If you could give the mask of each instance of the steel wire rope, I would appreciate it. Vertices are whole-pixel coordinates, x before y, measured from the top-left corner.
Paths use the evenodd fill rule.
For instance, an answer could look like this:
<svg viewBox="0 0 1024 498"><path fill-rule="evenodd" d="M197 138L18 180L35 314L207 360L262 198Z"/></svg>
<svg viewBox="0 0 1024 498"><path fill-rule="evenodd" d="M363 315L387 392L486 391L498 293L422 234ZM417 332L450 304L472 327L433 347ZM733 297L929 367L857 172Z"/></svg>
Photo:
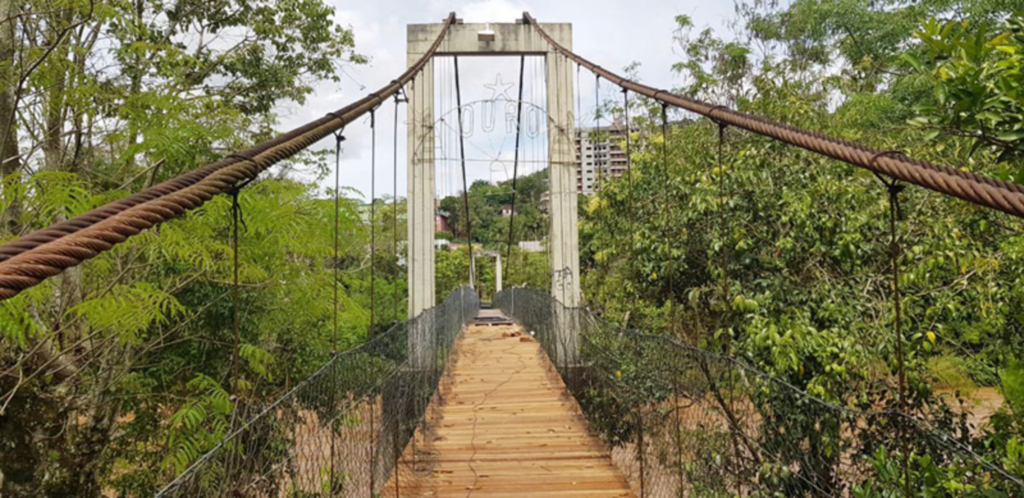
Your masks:
<svg viewBox="0 0 1024 498"><path fill-rule="evenodd" d="M573 60L615 84L663 103L684 109L736 127L820 154L877 173L1018 217L1024 219L1024 185L1000 180L957 169L937 165L901 154L881 155L878 149L861 144L828 136L823 133L805 130L758 116L703 102L629 80L607 70L570 51L552 39L529 13L523 12L524 20L557 52Z"/></svg>
<svg viewBox="0 0 1024 498"><path fill-rule="evenodd" d="M398 246L398 215L399 203L398 180L398 139L399 105L402 101L400 95L404 93L404 88L401 93L395 93L394 100L393 147L393 177L392 228L392 255L396 260L395 265L396 271L395 280L393 284L393 294L395 317L395 323L401 323L400 300L400 283L401 274L398 263L399 259ZM409 102L406 97L405 102Z"/></svg>
<svg viewBox="0 0 1024 498"><path fill-rule="evenodd" d="M449 135L448 131L443 127L439 131L435 125L435 135L439 132L440 136L434 139L440 149L442 157L434 157L434 163L440 170L439 179L435 177L435 185L439 186L440 194L439 198L443 199L448 196L447 188L448 166L448 145ZM434 79L440 82L435 92L435 98L439 105L441 112L440 117L432 117L435 123L445 124L445 111L448 107L448 68L446 63L447 59L435 59L435 66L439 69Z"/></svg>
<svg viewBox="0 0 1024 498"><path fill-rule="evenodd" d="M407 290L407 304L406 319L411 318L413 302L413 297L416 292L414 283L413 262L416 249L415 244L416 239L415 235L416 225L412 212L414 208L411 192L415 189L418 140L417 125L419 121L417 114L417 108L420 104L419 89L416 85L416 79L412 79L411 84L412 94L407 97L411 100L412 105L407 104L407 116L406 129L407 141L406 145L408 163L406 167L407 174L406 217L407 230L406 253Z"/></svg>
<svg viewBox="0 0 1024 498"><path fill-rule="evenodd" d="M182 481L186 479L201 466L215 455L217 451L249 429L258 421L269 414L277 412L283 404L292 400L311 384L316 382L336 365L340 360L357 358L373 353L374 349L394 336L399 327L396 325L385 334L381 334L356 347L337 354L310 376L298 383L284 394L268 405L241 426L233 430L226 436L212 449L191 465L161 491L156 496L162 496L174 489ZM358 392L356 396L347 400L339 412L347 412L361 404L366 398L381 387L400 370L397 366L390 369L388 374Z"/></svg>
<svg viewBox="0 0 1024 498"><path fill-rule="evenodd" d="M594 114L595 130L594 139L591 141L593 150L594 165L597 175L597 186L596 191L601 192L603 188L603 178L602 163L600 157L600 150L604 141L601 135L601 117L600 94L600 75L595 74L595 109Z"/></svg>
<svg viewBox="0 0 1024 498"><path fill-rule="evenodd" d="M376 201L375 197L376 187L376 107L370 111L371 145L371 179L369 220L371 236L370 247L370 325L368 337L371 337L377 333L375 328L376 308L376 224L375 211Z"/></svg>
<svg viewBox="0 0 1024 498"><path fill-rule="evenodd" d="M582 87L580 83L581 65L577 64L575 88L576 98L576 107L574 110L574 121L576 125L573 138L574 142L574 149L580 159L577 165L577 175L584 184L584 193L586 188L583 163L584 151L584 136L582 124L583 117L582 100Z"/></svg>
<svg viewBox="0 0 1024 498"><path fill-rule="evenodd" d="M216 194L228 192L233 188L253 178L276 163L292 156L364 114L400 89L401 85L421 70L436 50L455 18L452 12L445 21L437 38L423 56L396 79L381 89L337 111L272 139L139 193L108 204L72 219L33 233L0 247L0 300L6 300L54 275L94 257L144 230L174 218L205 203Z"/></svg>
<svg viewBox="0 0 1024 498"><path fill-rule="evenodd" d="M534 160L540 162L547 171L546 181L547 179L548 201L547 214L548 220L546 225L547 237L544 247L545 253L545 260L551 261L553 233L552 214L552 207L559 199L551 189L551 176L555 169L551 166L550 145L550 126L548 98L548 89L546 83L546 58L538 58L535 62L535 83L534 88L536 100L543 109L539 121L544 125L538 127L538 134L532 150Z"/></svg>
<svg viewBox="0 0 1024 498"><path fill-rule="evenodd" d="M518 96L516 122L516 133L514 155L514 160L512 182L512 194L508 236L507 251L505 270L503 280L507 280L507 276L511 275L512 259L511 261L512 246L514 235L514 226L517 190L517 183L522 123L521 119L522 115L523 90L524 82L525 60L525 55L521 55L520 64Z"/></svg>
<svg viewBox="0 0 1024 498"><path fill-rule="evenodd" d="M879 175L879 179L887 189L888 196L890 241L889 246L891 270L891 291L897 362L898 388L898 400L900 411L909 415L906 397L905 364L903 345L904 339L902 329L902 304L900 284L900 266L901 250L898 234L898 221L901 216L901 207L899 196L904 187L895 180L887 181ZM904 480L904 496L910 497L910 475L909 464L910 452L905 428L901 424L897 427L901 450L901 468Z"/></svg>
<svg viewBox="0 0 1024 498"><path fill-rule="evenodd" d="M576 66L576 115L574 120L576 123L577 133L581 133L582 127L582 101L581 97L582 93L581 91L580 76L582 66L578 64Z"/></svg>
<svg viewBox="0 0 1024 498"><path fill-rule="evenodd" d="M239 192L241 187L236 187L230 194L232 199L230 210L231 214L233 282L232 289L232 311L233 347L230 370L231 382L237 382L237 365L239 357L240 341L239 291L240 285L239 258L239 224L244 222L239 201Z"/></svg>
<svg viewBox="0 0 1024 498"><path fill-rule="evenodd" d="M333 327L332 336L332 359L338 356L339 310L339 277L340 263L339 251L340 239L340 167L341 145L344 140L343 129L334 132L335 140L335 171L333 227L333 259L330 264L333 272L331 279L333 295L332 304ZM336 456L336 431L331 422L330 477L329 488L333 493ZM332 390L332 407L337 403L333 396L337 394ZM328 365L334 365L332 360Z"/></svg>
<svg viewBox="0 0 1024 498"><path fill-rule="evenodd" d="M339 312L339 297L338 292L340 263L339 262L340 256L339 252L340 240L340 167L341 145L345 138L342 134L343 130L339 130L334 133L336 139L335 156L334 212L333 215L334 220L333 241L333 259L332 263L333 275L333 324L332 347L332 354L337 354L338 350Z"/></svg>
<svg viewBox="0 0 1024 498"><path fill-rule="evenodd" d="M561 247L560 251L562 255L569 254L566 240L568 232L566 224L567 213L572 205L571 199L567 199L568 194L564 179L564 165L555 166L552 162L552 154L555 148L559 148L557 157L559 161L563 160L565 155L563 140L558 139L551 143L551 131L548 130L548 161L552 165L548 166L557 170L559 188L558 197L560 216L558 216L559 232L558 242ZM565 64L565 57L556 53L554 57L555 91L555 101L560 103L562 94L562 70ZM564 266L554 269L558 276L558 285L561 289L562 297L561 302L565 304L565 287L566 275L564 261L560 261ZM561 115L561 109L556 103L555 107ZM571 276L571 268L567 274ZM547 113L551 113L550 107Z"/></svg>
<svg viewBox="0 0 1024 498"><path fill-rule="evenodd" d="M467 245L469 253L469 281L470 287L475 288L475 268L473 242L472 227L472 222L470 217L469 186L467 182L467 177L465 161L462 160L461 167L463 190L463 196L467 234ZM454 78L456 94L456 102L458 126L458 136L460 155L460 160L465 158L463 122L462 118L461 95L460 78L458 60L457 56L453 56L454 72Z"/></svg>
<svg viewBox="0 0 1024 498"><path fill-rule="evenodd" d="M724 351L727 356L732 356L732 329L724 323L730 307L729 260L729 245L726 240L731 237L727 228L726 203L726 195L724 161L724 153L725 135L727 124L710 117L709 119L717 125L717 144L718 188L717 199L719 241L721 249L720 262L722 302L718 325L719 329L725 325L726 330L724 334L725 340ZM728 381L729 385L729 410L735 414L735 372L730 369ZM734 452L739 461L739 450L738 443L734 438ZM721 107L723 106L716 106L712 111Z"/></svg>
<svg viewBox="0 0 1024 498"><path fill-rule="evenodd" d="M628 192L627 199L627 209L630 214L628 217L629 231L629 242L628 246L631 261L635 263L636 225L633 199L634 189L632 170L631 145L632 147L629 110L629 91L622 88L623 100L624 117L626 129L626 149L627 187ZM636 304L639 298L637 289L633 289L633 297L630 309L630 313L635 312Z"/></svg>
<svg viewBox="0 0 1024 498"><path fill-rule="evenodd" d="M710 359L742 368L763 379L768 382L776 383L785 388L837 413L858 415L863 413L829 403L777 378L744 363L733 357L726 356L683 343L672 337L649 334L622 327L595 316L584 308L568 308L546 296L542 296L552 301L551 306L564 312L581 314L584 319L599 329L607 329L617 337L628 342L637 342L637 348L622 347L622 349L631 349L639 355L639 341L661 342L684 351L690 352L701 357L703 361ZM621 363L630 357L631 353L627 353L624 357L619 351L599 342L594 341L590 334L581 331L580 335L583 341L590 345L594 354L616 363ZM748 436L730 421L731 430L736 430L747 443L754 445L763 453L777 456L771 449ZM795 473L794 476L819 492L815 496L832 496L826 490L800 473ZM528 293L536 292L531 290L523 290ZM708 383L715 383L708 377Z"/></svg>
<svg viewBox="0 0 1024 498"><path fill-rule="evenodd" d="M613 324L607 324L608 328L620 329L617 335L631 335L649 340L665 342L673 347L724 363L728 363L750 375L757 377L802 397L824 409L850 417L877 416L899 416L907 418L909 423L919 425L924 422L911 417L905 413L889 410L859 410L833 404L815 396L782 379L754 367L739 358L725 355L680 342L678 339L660 335L650 334L620 327ZM944 435L942 437L969 454L980 464L1014 483L1024 487L1024 481L1007 473L1000 468L993 465L982 457L957 442L948 436ZM584 312L584 316L596 324L607 323L601 319L588 312ZM590 342L597 348L599 343ZM589 338L589 333L583 335Z"/></svg>
<svg viewBox="0 0 1024 498"><path fill-rule="evenodd" d="M617 329L616 334L621 337L632 337L637 340L661 341L678 348L695 353L701 357L703 363L708 358L745 369L769 382L778 383L793 392L807 397L816 401L827 409L832 409L838 413L848 413L856 415L860 413L821 400L784 381L779 381L767 373L745 364L732 357L715 353L679 342L676 338L648 334L623 328L608 322L604 328ZM589 334L582 334L597 354L615 362L621 363L624 359L618 355L609 347L594 341ZM764 454L772 455L777 459L778 453L772 453L768 447L746 435L735 422L729 421L730 430L737 432L744 441L745 445L753 444ZM796 477L822 494L815 496L831 496L816 483L797 472ZM603 320L588 312L584 312L586 317L601 329ZM711 378L707 377L709 384L715 383ZM711 375L705 371L706 376Z"/></svg>
<svg viewBox="0 0 1024 498"><path fill-rule="evenodd" d="M732 124L757 133L868 169L874 173L888 176L894 180L903 180L942 193L1021 217L1021 186L933 165L924 161L910 159L901 154L888 154L858 144L835 139L815 132L809 132L761 118L732 111L721 106L713 106L649 88L612 75L623 88L636 90L666 104L670 103L712 118L720 124L720 143L725 124ZM602 70L568 51L549 38L528 14L523 15L553 47L582 64L586 62L596 73ZM897 336L900 336L898 289L898 280L894 292ZM890 191L890 211L896 206L895 194ZM907 466L904 464L905 488L909 482ZM897 337L897 349L902 347L902 337ZM893 263L893 274L898 276L897 263ZM724 175L720 167L720 192ZM716 111L721 111L722 117L715 118Z"/></svg>

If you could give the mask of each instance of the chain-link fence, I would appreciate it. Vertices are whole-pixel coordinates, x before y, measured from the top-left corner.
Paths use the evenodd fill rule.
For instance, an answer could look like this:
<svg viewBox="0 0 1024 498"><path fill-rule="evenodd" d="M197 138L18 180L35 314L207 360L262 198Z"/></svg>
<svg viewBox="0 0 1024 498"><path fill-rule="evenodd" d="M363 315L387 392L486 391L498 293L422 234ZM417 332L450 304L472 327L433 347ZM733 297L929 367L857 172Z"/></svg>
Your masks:
<svg viewBox="0 0 1024 498"><path fill-rule="evenodd" d="M425 432L438 415L428 408L438 389L455 339L462 327L476 316L479 305L477 294L467 286L452 293L443 303L349 351L337 355L313 375L247 421L211 451L204 455L157 495L165 497L228 496L267 497L380 496L389 494L387 483L403 477L395 469L413 473L431 471L430 452L416 450L417 428ZM399 463L404 454L417 461Z"/></svg>
<svg viewBox="0 0 1024 498"><path fill-rule="evenodd" d="M526 288L500 292L494 304L537 335L586 417L591 430L611 447L613 459L639 496L903 496L905 483L900 455L909 450L910 485L915 496L1024 496L1024 480L1002 468L999 456L987 454L979 437L949 409L910 414L861 408L866 400L851 400L847 407L827 402L752 367L742 361L680 343L671 337L628 331L598 319L585 309L566 308L546 294ZM948 482L957 482L958 489L949 489ZM952 432L935 428L959 427Z"/></svg>

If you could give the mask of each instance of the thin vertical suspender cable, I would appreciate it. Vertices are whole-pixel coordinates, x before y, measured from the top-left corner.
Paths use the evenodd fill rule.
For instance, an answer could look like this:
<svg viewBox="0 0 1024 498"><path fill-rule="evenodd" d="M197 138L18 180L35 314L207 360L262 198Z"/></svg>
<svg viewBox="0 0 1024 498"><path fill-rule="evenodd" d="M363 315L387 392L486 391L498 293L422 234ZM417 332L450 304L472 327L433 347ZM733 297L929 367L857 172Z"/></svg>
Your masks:
<svg viewBox="0 0 1024 498"><path fill-rule="evenodd" d="M406 197L406 243L405 247L406 273L406 312L399 317L408 318L413 301L412 297L414 292L412 260L414 252L415 240L412 232L414 228L413 217L411 212L413 208L411 195L408 194L414 183L413 167L416 160L416 147L417 141L415 136L416 122L415 111L419 100L416 96L416 79L412 78L409 83L406 106Z"/></svg>
<svg viewBox="0 0 1024 498"><path fill-rule="evenodd" d="M393 202L392 225L393 235L392 248L393 256L398 260L398 206L399 202L398 181L398 154L397 150L398 142L399 98L397 93L394 99L394 134L393 138L394 142L393 151L393 189L394 195ZM400 288L397 277L394 283L393 294L396 322L401 321L400 302Z"/></svg>
<svg viewBox="0 0 1024 498"><path fill-rule="evenodd" d="M239 189L237 186L232 192L232 203L231 207L232 223L232 246L233 268L232 307L232 319L234 340L230 370L232 382L236 381L237 364L239 359L240 345L240 330L239 307L238 303L240 282L239 263L239 220L240 214L239 193Z"/></svg>
<svg viewBox="0 0 1024 498"><path fill-rule="evenodd" d="M467 233L467 238L469 254L469 282L471 287L475 287L472 227L470 216L469 197L468 199L469 187L467 181L466 166L464 146L464 138L462 117L460 79L457 56L453 56L455 85L460 156L463 187L463 195Z"/></svg>
<svg viewBox="0 0 1024 498"><path fill-rule="evenodd" d="M370 204L370 214L369 218L371 230L370 263L370 293L371 297L370 308L370 338L375 334L375 306L376 302L375 281L376 266L375 263L376 239L375 208L375 178L376 156L376 127L375 114L376 108L370 111L371 143L371 181Z"/></svg>
<svg viewBox="0 0 1024 498"><path fill-rule="evenodd" d="M338 290L339 268L339 227L340 205L340 164L341 144L344 139L341 129L334 133L336 141L335 154L336 158L335 171L334 207L333 257L332 264L333 274L331 279L333 295L333 305L332 309L333 321L332 346L332 359L337 357L338 351L339 311L338 305L339 297ZM331 474L330 491L334 491L334 476L336 461L336 430L331 430L330 470ZM332 403L334 394L332 390Z"/></svg>
<svg viewBox="0 0 1024 498"><path fill-rule="evenodd" d="M631 147L631 137L629 107L629 91L623 88L623 103L626 139L626 150L627 182L628 194L627 198L629 227L629 242L628 247L631 260L635 261L635 251L636 237L634 203L633 205L634 188L632 174ZM634 292L630 310L632 313L635 309L638 298L637 292Z"/></svg>
<svg viewBox="0 0 1024 498"><path fill-rule="evenodd" d="M507 276L511 274L510 270L512 265L511 254L514 235L514 227L515 211L517 192L517 180L520 148L521 132L522 127L521 124L523 93L525 62L525 56L521 55L517 108L516 123L516 131L512 185L512 196L508 238L507 251L504 280L507 280Z"/></svg>
<svg viewBox="0 0 1024 498"><path fill-rule="evenodd" d="M334 260L332 261L333 271L333 326L332 353L337 355L338 349L338 333L339 329L338 316L339 312L338 307L339 296L338 291L339 267L339 245L340 237L339 233L340 227L339 223L340 209L340 162L341 144L344 140L344 136L339 131L335 133L336 143L336 156L335 175L334 198Z"/></svg>
<svg viewBox="0 0 1024 498"><path fill-rule="evenodd" d="M571 249L566 245L570 243L566 234L570 233L565 225L567 216L563 213L560 217L560 222L563 226L560 230L562 234L561 241L562 248L561 250L562 254L572 254ZM563 267L557 269L561 274L562 303L566 303L565 293L566 291L566 273L564 270L569 269L569 279L573 275L571 271L571 266L565 266L563 261ZM560 202L563 203L563 208L567 208L572 206L572 201L568 190L559 193ZM555 102L561 102L562 82L559 78L555 85L556 97ZM560 159L564 159L566 150L561 150L564 146L563 140L558 140L557 144L560 149L559 153ZM568 62L563 56L560 63L556 58L556 75L561 75L562 71L557 66ZM558 174L562 175L565 164L557 166ZM564 181L560 182L562 189L568 189ZM549 156L549 163L552 161ZM551 150L551 146L549 146L549 151Z"/></svg>
<svg viewBox="0 0 1024 498"><path fill-rule="evenodd" d="M575 134L579 136L578 167L577 174L582 184L585 178L583 166L583 157L584 137L582 125L583 116L582 107L580 76L582 66L577 63L576 86L575 88L576 98L575 120L576 126ZM571 139L576 140L575 136Z"/></svg>
<svg viewBox="0 0 1024 498"><path fill-rule="evenodd" d="M581 94L580 75L581 65L577 64L576 86L577 106L577 113L576 117L577 129L582 129L582 105Z"/></svg>
<svg viewBox="0 0 1024 498"><path fill-rule="evenodd" d="M597 172L597 189L599 192L602 188L603 174L601 167L600 155L600 145L602 142L600 116L601 118L600 101L600 76L595 74L595 123L596 131L594 135L595 139L593 143L594 155L594 165Z"/></svg>
<svg viewBox="0 0 1024 498"><path fill-rule="evenodd" d="M435 164L439 166L440 170L440 179L439 183L435 178L435 183L440 185L439 194L442 199L447 196L446 185L448 155L447 150L447 139L448 135L446 125L435 129L435 134L440 133L440 140L435 139L440 148L441 156L439 161L435 156ZM436 97L439 102L439 107L442 111L441 116L437 122L444 123L446 118L444 112L448 107L446 100L447 78L446 80L447 72L443 66L439 63L445 59L437 59L434 64L440 67L434 79L439 80L439 84L436 90Z"/></svg>

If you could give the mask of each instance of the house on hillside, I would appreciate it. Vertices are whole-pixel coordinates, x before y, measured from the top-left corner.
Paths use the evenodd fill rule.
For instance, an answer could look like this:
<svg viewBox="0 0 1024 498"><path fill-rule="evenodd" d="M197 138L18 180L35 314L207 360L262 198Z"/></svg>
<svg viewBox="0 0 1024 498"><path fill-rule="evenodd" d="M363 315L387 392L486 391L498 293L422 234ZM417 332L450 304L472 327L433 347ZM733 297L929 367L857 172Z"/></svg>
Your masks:
<svg viewBox="0 0 1024 498"><path fill-rule="evenodd" d="M435 232L451 232L451 228L449 224L449 216L447 212L441 211L435 211Z"/></svg>
<svg viewBox="0 0 1024 498"><path fill-rule="evenodd" d="M544 252L543 242L535 239L534 241L521 241L517 244L519 249L525 252Z"/></svg>

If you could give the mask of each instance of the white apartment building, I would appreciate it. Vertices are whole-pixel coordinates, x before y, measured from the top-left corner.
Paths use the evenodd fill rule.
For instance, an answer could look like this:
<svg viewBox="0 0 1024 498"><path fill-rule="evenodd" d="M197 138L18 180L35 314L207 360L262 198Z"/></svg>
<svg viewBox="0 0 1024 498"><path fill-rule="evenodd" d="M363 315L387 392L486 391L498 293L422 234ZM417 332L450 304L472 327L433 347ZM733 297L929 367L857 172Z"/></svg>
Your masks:
<svg viewBox="0 0 1024 498"><path fill-rule="evenodd" d="M623 145L628 128L619 119L614 122L600 127L582 128L576 130L575 145L579 162L577 170L577 176L576 189L578 193L591 194L598 190L598 184L624 175L627 169L627 158Z"/></svg>

